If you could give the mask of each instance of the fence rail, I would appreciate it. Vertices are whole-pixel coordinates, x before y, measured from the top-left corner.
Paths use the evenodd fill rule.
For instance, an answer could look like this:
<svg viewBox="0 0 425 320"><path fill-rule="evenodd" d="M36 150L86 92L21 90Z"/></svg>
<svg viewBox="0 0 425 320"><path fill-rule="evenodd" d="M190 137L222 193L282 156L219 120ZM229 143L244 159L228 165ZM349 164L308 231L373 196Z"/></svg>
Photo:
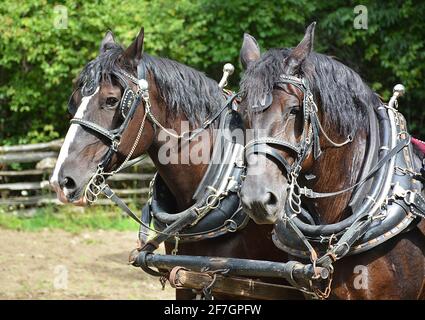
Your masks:
<svg viewBox="0 0 425 320"><path fill-rule="evenodd" d="M49 178L52 173L58 153L64 140L55 140L50 142L26 145L8 146L0 146L0 205L5 206L18 206L22 207L39 206L47 204L60 204L49 184ZM124 172L116 174L108 179L111 186L118 195L123 196L126 201L147 198L149 181L154 177L154 167L152 162L148 158L133 167L128 169ZM96 204L101 205L106 205L111 204L110 199L105 198L97 200Z"/></svg>

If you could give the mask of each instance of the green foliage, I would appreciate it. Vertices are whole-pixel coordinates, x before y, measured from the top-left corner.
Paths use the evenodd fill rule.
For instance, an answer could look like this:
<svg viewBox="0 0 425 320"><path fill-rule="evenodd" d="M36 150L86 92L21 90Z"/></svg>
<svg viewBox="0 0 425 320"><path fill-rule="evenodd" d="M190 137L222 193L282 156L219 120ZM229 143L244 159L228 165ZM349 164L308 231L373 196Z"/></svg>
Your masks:
<svg viewBox="0 0 425 320"><path fill-rule="evenodd" d="M60 229L71 232L76 233L86 230L93 230L104 229L102 230L135 231L138 229L138 224L126 216L123 216L121 211L116 206L108 207L92 207L79 210L71 206L47 206L42 208L38 208L31 218L22 216L22 212L17 215L10 212L6 209L0 207L0 228L4 228L13 230L28 231L39 231L43 229Z"/></svg>
<svg viewBox="0 0 425 320"><path fill-rule="evenodd" d="M128 45L143 24L145 28L145 50L151 54L168 57L202 70L215 79L219 80L224 62L233 62L238 68L230 84L236 89L240 71L238 59L243 32L248 32L257 38L263 50L275 47L295 46L301 38L306 26L312 21L318 21L315 45L316 51L336 56L343 62L354 68L380 94L387 100L394 84L401 82L407 86L407 97L401 100L401 106L415 132L425 135L424 122L425 116L421 109L425 101L425 90L422 84L424 78L425 62L424 44L425 38L425 2L401 1L364 1L369 17L367 30L355 29L352 24L356 15L353 10L358 3L353 1L254 0L217 1L213 0L99 1L66 0L61 3L68 9L68 23L66 29L54 28L56 16L54 9L56 2L44 0L32 0L18 1L7 0L0 3L0 144L29 143L49 140L64 135L69 123L66 114L66 103L71 92L72 82L82 67L97 55L99 44L107 29L112 29L120 43Z"/></svg>

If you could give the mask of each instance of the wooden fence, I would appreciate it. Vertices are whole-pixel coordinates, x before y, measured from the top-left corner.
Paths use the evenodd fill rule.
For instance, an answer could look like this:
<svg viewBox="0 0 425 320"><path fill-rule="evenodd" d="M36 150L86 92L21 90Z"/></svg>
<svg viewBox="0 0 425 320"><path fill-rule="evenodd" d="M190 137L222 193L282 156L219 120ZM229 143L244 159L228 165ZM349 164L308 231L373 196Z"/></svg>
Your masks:
<svg viewBox="0 0 425 320"><path fill-rule="evenodd" d="M47 143L43 143L27 145L5 146L0 146L0 205L12 206L20 208L54 203L55 204L60 204L49 184L49 179L52 173L63 140L55 140ZM116 174L108 179L113 190L126 201L138 199L146 199L148 192L148 185L154 174L154 167L152 162L147 158L131 168L126 169L124 172ZM96 203L102 205L112 204L108 198L101 198Z"/></svg>

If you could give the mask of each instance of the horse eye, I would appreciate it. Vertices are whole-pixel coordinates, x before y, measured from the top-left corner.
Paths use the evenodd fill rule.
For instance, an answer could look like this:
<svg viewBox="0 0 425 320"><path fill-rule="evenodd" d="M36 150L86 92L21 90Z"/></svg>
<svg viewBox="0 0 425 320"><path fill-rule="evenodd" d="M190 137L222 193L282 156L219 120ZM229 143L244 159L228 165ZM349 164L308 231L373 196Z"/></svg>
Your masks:
<svg viewBox="0 0 425 320"><path fill-rule="evenodd" d="M108 97L105 102L106 106L111 107L115 107L119 101L117 98L113 97Z"/></svg>
<svg viewBox="0 0 425 320"><path fill-rule="evenodd" d="M301 111L300 106L293 106L292 108L291 106L290 114L295 115L297 115L300 111L300 109Z"/></svg>

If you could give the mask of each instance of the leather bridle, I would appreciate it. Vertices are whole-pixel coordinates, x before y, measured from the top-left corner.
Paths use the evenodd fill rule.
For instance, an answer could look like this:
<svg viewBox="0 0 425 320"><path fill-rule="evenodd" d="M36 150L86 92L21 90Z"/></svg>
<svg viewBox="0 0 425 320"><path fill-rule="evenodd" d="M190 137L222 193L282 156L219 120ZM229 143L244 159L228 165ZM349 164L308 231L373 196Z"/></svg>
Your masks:
<svg viewBox="0 0 425 320"><path fill-rule="evenodd" d="M314 100L313 94L309 87L305 78L302 79L294 76L281 74L279 81L275 82L275 86L280 86L289 84L299 89L303 94L302 110L303 112L303 127L299 142L294 144L284 140L272 137L262 137L256 138L248 142L245 147L245 153L246 157L252 154L262 154L270 157L278 162L285 170L289 185L288 190L288 199L287 203L293 213L297 214L301 212L301 192L297 180L302 168L302 164L313 150L314 160L320 156L321 152L319 137L320 132L333 146L339 147L343 146L352 141L351 135L343 143L337 143L331 140L322 128L318 114L318 108ZM272 101L271 93L263 99L264 103L258 110L253 109L256 113L265 111L271 105ZM289 150L295 155L294 161L291 163L277 151L281 148Z"/></svg>
<svg viewBox="0 0 425 320"><path fill-rule="evenodd" d="M111 130L105 128L91 121L79 118L74 118L70 120L70 124L78 124L92 132L98 134L104 138L109 142L108 150L97 167L99 168L105 169L108 165L114 153L116 153L120 144L122 135L128 126L135 113L136 110L142 99L143 93L147 91L147 83L145 79L146 73L145 69L142 64L138 69L139 79L138 79L122 70L116 71L112 74L119 79L121 83L125 85L124 91L120 103L120 112L124 119L124 120L119 127ZM134 92L125 79L127 79L134 83L138 88L136 92Z"/></svg>
<svg viewBox="0 0 425 320"><path fill-rule="evenodd" d="M124 169L132 156L144 130L146 119L150 120L154 130L158 127L176 138L190 141L204 130L208 128L228 107L232 105L237 95L231 94L221 108L211 115L207 120L203 122L202 126L192 131L188 131L177 135L164 127L152 113L148 87L146 67L142 61L137 68L137 78L128 73L122 69L113 71L112 75L116 76L119 81L124 87L124 91L120 103L120 115L125 119L117 129L107 129L91 121L79 118L74 118L70 120L70 124L77 124L90 131L94 134L99 135L109 142L107 151L98 165L95 173L91 178L85 189L85 194L87 201L92 203L96 201L100 193L108 193L107 196L111 198L113 193L105 183L107 176L111 176ZM117 169L109 172L105 171L113 156L118 150L123 133L127 128L135 113L137 108L143 100L144 115L136 137L131 148L124 161ZM93 93L95 89L95 85L99 82L99 75L95 73L91 79L87 79L81 88L81 92L85 96ZM130 216L139 223L141 223L140 219L134 214L128 212ZM128 80L136 85L137 91L133 91L128 82Z"/></svg>

